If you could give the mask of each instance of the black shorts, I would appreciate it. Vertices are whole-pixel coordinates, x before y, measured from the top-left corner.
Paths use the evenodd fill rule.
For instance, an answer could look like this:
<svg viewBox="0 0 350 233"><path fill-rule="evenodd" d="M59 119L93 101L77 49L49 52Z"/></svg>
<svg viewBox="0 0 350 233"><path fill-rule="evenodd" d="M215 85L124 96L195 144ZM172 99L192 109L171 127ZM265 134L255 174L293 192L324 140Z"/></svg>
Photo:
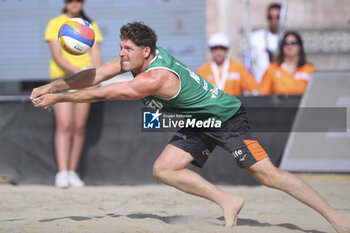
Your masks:
<svg viewBox="0 0 350 233"><path fill-rule="evenodd" d="M228 120L222 123L221 128L199 129L194 129L184 128L179 130L169 143L191 154L194 159L193 164L199 167L202 167L216 146L219 146L226 150L235 158L238 165L242 168L246 168L251 166L258 161L268 156L267 154L256 139L249 127L247 119L247 115L243 106L236 113L235 115Z"/></svg>

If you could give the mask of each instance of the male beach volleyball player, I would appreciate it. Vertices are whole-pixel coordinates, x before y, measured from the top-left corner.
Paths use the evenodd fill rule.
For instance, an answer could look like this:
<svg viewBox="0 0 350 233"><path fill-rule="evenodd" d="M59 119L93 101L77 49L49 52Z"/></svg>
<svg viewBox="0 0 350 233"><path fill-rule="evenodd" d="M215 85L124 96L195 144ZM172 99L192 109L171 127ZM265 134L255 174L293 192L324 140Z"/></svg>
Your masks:
<svg viewBox="0 0 350 233"><path fill-rule="evenodd" d="M121 48L119 57L98 68L82 71L70 77L54 81L33 90L31 99L35 107L47 108L59 102L92 102L116 99L130 100L141 99L148 106L154 105L161 107L161 111L195 115L207 118L214 118L223 121L221 128L207 129L183 129L174 136L155 162L153 169L154 176L161 181L185 192L205 198L217 204L222 208L226 226L230 227L236 224L237 216L244 203L243 198L224 192L192 171L185 168L191 163L201 167L214 147L218 145L229 151L232 156L236 159L239 165L251 174L264 185L284 191L317 211L328 220L333 227L339 232L350 232L350 226L345 217L336 212L326 201L301 179L294 175L276 168L271 162L264 150L254 138L248 127L246 115L240 101L235 97L224 93L203 79L160 47L156 47L157 36L151 28L139 22L134 22L122 26L120 30ZM116 83L94 89L83 89L130 70L135 77L131 81ZM69 89L82 89L73 93L60 92Z"/></svg>

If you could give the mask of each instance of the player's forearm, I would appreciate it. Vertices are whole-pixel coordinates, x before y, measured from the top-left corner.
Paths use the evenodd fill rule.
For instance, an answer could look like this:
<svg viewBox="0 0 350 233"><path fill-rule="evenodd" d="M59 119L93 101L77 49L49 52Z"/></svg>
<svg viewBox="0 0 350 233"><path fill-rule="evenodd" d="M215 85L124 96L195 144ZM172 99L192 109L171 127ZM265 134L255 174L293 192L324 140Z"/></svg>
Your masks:
<svg viewBox="0 0 350 233"><path fill-rule="evenodd" d="M95 77L96 69L94 68L92 69L84 70L77 73L66 78L60 79L58 79L49 83L38 88L35 88L33 91L32 97L36 97L44 94L53 93L59 92L71 89L81 89L95 85Z"/></svg>
<svg viewBox="0 0 350 233"><path fill-rule="evenodd" d="M100 93L100 88L95 88L91 89L87 89L74 92L70 93L59 93L55 94L56 96L56 102L78 102L89 103L101 101L106 100L106 98L102 95Z"/></svg>
<svg viewBox="0 0 350 233"><path fill-rule="evenodd" d="M75 92L69 93L58 93L56 97L56 102L85 102L89 103L107 100L134 100L139 99L145 96L144 94L134 90L131 88L129 82L123 82L121 83L116 83L104 86L104 87L90 89L86 89Z"/></svg>
<svg viewBox="0 0 350 233"><path fill-rule="evenodd" d="M89 69L83 70L77 73L62 79L62 82L58 82L54 84L55 91L62 91L72 89L81 89L93 86L99 83L98 79L96 77L96 68L91 68Z"/></svg>
<svg viewBox="0 0 350 233"><path fill-rule="evenodd" d="M77 73L63 79L53 82L50 87L51 92L57 92L72 89L81 89L96 85L103 81L108 80L108 79L125 72L121 68L120 61L119 57L97 68L93 68L81 71Z"/></svg>

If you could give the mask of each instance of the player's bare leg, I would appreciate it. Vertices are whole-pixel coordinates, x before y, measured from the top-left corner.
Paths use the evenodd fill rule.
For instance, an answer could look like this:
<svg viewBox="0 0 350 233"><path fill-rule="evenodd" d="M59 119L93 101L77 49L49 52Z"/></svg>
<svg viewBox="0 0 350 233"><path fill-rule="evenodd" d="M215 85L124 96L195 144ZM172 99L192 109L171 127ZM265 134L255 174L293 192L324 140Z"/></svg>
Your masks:
<svg viewBox="0 0 350 233"><path fill-rule="evenodd" d="M285 192L289 194L293 197L305 204L314 209L318 212L329 221L332 226L340 233L350 232L349 222L347 222L346 217L341 215L332 208L322 197L303 180L295 175L277 168L272 164L269 158L265 158L252 166L246 169L252 175L263 184L269 187L278 189Z"/></svg>
<svg viewBox="0 0 350 233"><path fill-rule="evenodd" d="M189 163L193 161L193 157L188 153L172 145L167 145L155 163L153 169L154 176L162 182L185 192L205 198L217 204L222 208L225 220L225 226L230 227L236 225L237 217L244 204L243 198L229 194L223 191L204 179L196 173L186 168Z"/></svg>

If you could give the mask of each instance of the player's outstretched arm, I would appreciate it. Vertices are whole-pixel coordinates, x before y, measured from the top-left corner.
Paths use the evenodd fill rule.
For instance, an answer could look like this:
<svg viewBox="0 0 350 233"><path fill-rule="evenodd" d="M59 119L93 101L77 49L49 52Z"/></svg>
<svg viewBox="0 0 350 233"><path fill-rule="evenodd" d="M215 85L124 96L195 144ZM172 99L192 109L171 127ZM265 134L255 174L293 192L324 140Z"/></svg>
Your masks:
<svg viewBox="0 0 350 233"><path fill-rule="evenodd" d="M71 93L60 93L46 94L33 99L32 101L35 107L40 107L46 109L59 102L93 102L118 99L123 100L133 100L148 96L153 95L165 98L169 98L175 94L178 88L162 76L165 75L170 76L166 72L171 73L168 71L150 71L152 72L143 73L139 75L131 81L111 84L103 87L92 89L86 89ZM178 82L177 78L173 79Z"/></svg>
<svg viewBox="0 0 350 233"><path fill-rule="evenodd" d="M54 93L71 89L81 89L96 85L101 82L109 79L117 75L124 73L125 71L122 70L120 62L120 58L119 57L97 68L86 69L65 78L56 80L48 84L33 89L31 96L30 95L31 100L43 95L51 93Z"/></svg>

